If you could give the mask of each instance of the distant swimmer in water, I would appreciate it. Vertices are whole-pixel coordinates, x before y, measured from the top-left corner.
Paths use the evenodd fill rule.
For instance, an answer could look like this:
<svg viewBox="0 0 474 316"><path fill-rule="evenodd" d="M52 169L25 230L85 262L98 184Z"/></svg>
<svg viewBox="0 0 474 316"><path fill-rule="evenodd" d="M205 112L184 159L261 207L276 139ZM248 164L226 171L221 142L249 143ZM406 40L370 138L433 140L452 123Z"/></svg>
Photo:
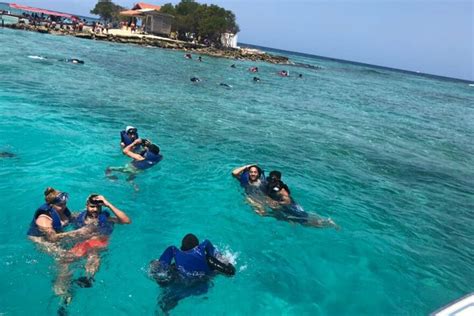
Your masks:
<svg viewBox="0 0 474 316"><path fill-rule="evenodd" d="M75 64L84 64L84 61L78 59L72 58L74 59L67 59L61 60L59 61L63 61Z"/></svg>
<svg viewBox="0 0 474 316"><path fill-rule="evenodd" d="M189 80L194 83L197 83L202 82L200 81L202 80L197 77L193 77Z"/></svg>
<svg viewBox="0 0 474 316"><path fill-rule="evenodd" d="M16 157L16 155L12 153L8 152L0 152L0 158L12 158Z"/></svg>
<svg viewBox="0 0 474 316"><path fill-rule="evenodd" d="M289 72L287 70L283 70L277 73L282 77L287 77L289 76Z"/></svg>
<svg viewBox="0 0 474 316"><path fill-rule="evenodd" d="M326 219L320 217L315 214L308 213L291 197L289 188L281 179L281 172L277 171L271 171L267 179L266 188L266 193L270 199L267 203L273 211L273 216L278 219L301 224L305 226L320 227L320 228L329 227L340 228L330 218Z"/></svg>
<svg viewBox="0 0 474 316"><path fill-rule="evenodd" d="M159 300L159 304L162 311L167 314L172 309L178 305L179 301L189 296L205 294L209 287L210 278L216 274L217 272L228 276L234 276L236 271L234 266L226 261L209 240L205 240L201 244L195 234L187 234L182 240L181 247L169 246L162 254L159 259L151 260L149 267L149 274L160 286L164 288Z"/></svg>
<svg viewBox="0 0 474 316"><path fill-rule="evenodd" d="M47 60L48 58L44 56L41 56L32 55L28 56L28 58L42 60Z"/></svg>
<svg viewBox="0 0 474 316"><path fill-rule="evenodd" d="M250 67L249 70L250 72L254 72L255 73L259 71L258 67Z"/></svg>
<svg viewBox="0 0 474 316"><path fill-rule="evenodd" d="M303 74L299 74L298 76L299 78L303 78Z"/></svg>
<svg viewBox="0 0 474 316"><path fill-rule="evenodd" d="M159 163L164 157L160 154L160 149L157 145L146 139L142 139L138 138L128 145L123 149L123 153L133 159L130 163L122 167L108 167L105 172L106 177L112 180L116 180L118 178L112 172L118 172L128 174L127 181L131 183L136 191L138 191L138 187L133 181L138 173L144 170L152 167ZM136 153L132 150L139 145L143 146L143 151L140 153Z"/></svg>
<svg viewBox="0 0 474 316"><path fill-rule="evenodd" d="M201 56L199 56L198 59L199 62L202 62L203 61Z"/></svg>
<svg viewBox="0 0 474 316"><path fill-rule="evenodd" d="M233 64L229 67L234 68L236 68L236 66L237 65Z"/></svg>
<svg viewBox="0 0 474 316"><path fill-rule="evenodd" d="M187 53L183 56L187 59L192 59L192 55L189 53Z"/></svg>
<svg viewBox="0 0 474 316"><path fill-rule="evenodd" d="M224 83L221 83L218 85L230 88L232 88L232 86L228 84Z"/></svg>
<svg viewBox="0 0 474 316"><path fill-rule="evenodd" d="M256 82L260 82L260 78L257 77L253 77L253 81Z"/></svg>

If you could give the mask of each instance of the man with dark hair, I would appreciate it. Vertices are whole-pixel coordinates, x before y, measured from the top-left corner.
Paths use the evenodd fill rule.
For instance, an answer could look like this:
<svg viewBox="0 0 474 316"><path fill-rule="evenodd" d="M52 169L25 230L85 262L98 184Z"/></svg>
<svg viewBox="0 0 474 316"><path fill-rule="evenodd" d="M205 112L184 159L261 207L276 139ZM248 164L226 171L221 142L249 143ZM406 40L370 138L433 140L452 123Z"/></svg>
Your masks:
<svg viewBox="0 0 474 316"><path fill-rule="evenodd" d="M246 195L248 203L252 205L254 209L257 214L261 215L265 214L264 206L266 198L264 194L265 190L265 177L264 172L258 165L254 164L250 164L235 168L232 172L232 174L240 183L240 184L245 190Z"/></svg>
<svg viewBox="0 0 474 316"><path fill-rule="evenodd" d="M209 277L218 272L232 277L235 273L235 267L230 263L225 263L217 258L218 254L212 243L208 240L200 243L197 237L193 234L187 234L182 240L180 249L174 246L169 246L163 253L158 260L151 261L149 269L150 276L161 286L166 287L159 301L160 306L163 311L167 312L176 306L180 300L192 295L200 295L207 292L209 285Z"/></svg>

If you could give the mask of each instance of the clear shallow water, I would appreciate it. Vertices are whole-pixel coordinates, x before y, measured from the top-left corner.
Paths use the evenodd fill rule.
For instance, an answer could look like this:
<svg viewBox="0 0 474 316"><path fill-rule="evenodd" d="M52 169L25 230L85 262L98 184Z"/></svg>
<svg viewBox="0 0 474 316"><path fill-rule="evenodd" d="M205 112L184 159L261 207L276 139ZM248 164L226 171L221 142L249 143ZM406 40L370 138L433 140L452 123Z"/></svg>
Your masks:
<svg viewBox="0 0 474 316"><path fill-rule="evenodd" d="M34 210L43 202L43 189L50 185L70 193L70 209L81 210L89 192L101 192L132 217L132 225L116 227L93 289L76 289L69 314L112 315L153 314L160 289L146 277L145 266L171 244L178 244L185 233L192 232L237 256L238 274L233 278L217 277L208 295L185 299L173 310L173 314L343 315L366 314L376 315L425 314L472 290L474 251L473 233L474 179L474 89L464 82L446 81L302 56L290 56L293 60L321 66L322 70L290 68L291 78L280 78L275 73L284 67L262 63L240 62L203 56L204 62L184 60L183 53L2 29L0 35L0 151L14 152L18 157L0 160L0 201L3 209L0 219L0 284L4 285L0 297L0 312L9 315L49 315L56 312L58 302L50 287L56 271L51 258L38 252L25 235ZM343 227L341 231L313 229L260 217L246 203L237 182L229 176L233 167L257 161L267 170L280 169L295 198L307 209L332 218ZM128 162L118 148L119 130L130 124L138 127L142 135L160 144L165 160L136 179L141 191L137 193L125 181L111 182L104 177L104 167ZM46 56L50 59L77 58L85 60L85 65L30 59L28 55ZM246 68L258 64L261 83L255 84ZM194 86L188 79L196 75L204 81ZM233 89L217 86L221 81L233 85Z"/></svg>

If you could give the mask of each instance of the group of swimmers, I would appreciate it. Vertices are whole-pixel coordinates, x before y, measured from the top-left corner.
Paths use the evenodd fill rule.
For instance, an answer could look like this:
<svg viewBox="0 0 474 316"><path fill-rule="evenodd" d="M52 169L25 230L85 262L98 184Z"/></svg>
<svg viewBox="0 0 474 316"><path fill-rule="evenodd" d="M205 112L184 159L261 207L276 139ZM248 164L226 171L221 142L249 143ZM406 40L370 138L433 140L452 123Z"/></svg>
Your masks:
<svg viewBox="0 0 474 316"><path fill-rule="evenodd" d="M85 210L80 212L72 213L67 206L70 194L49 187L44 191L45 201L35 212L27 233L28 237L43 251L53 256L58 264L58 274L54 286L54 293L63 298L62 305L58 311L62 316L66 313L65 309L72 299L70 288L71 282L71 275L69 268L70 263L86 258L85 275L74 281L81 287L92 287L95 275L99 268L100 262L99 252L107 247L109 242L109 237L113 232L115 224L130 224L131 221L127 214L115 206L102 195L96 194L89 195L86 200ZM110 211L103 210L104 207Z"/></svg>
<svg viewBox="0 0 474 316"><path fill-rule="evenodd" d="M51 59L45 56L40 56L30 55L32 56L28 56L28 58L41 60L45 60L49 61L52 60L56 60L61 62L65 62L75 64L84 64L84 61L76 58L64 59Z"/></svg>
<svg viewBox="0 0 474 316"><path fill-rule="evenodd" d="M100 265L100 253L108 247L110 237L116 224L130 224L131 220L128 215L113 204L103 195L91 194L87 197L84 210L72 213L67 206L69 194L49 187L44 192L45 202L34 213L27 235L40 249L54 257L58 265L58 273L54 286L54 293L63 299L57 313L67 315L67 306L71 301L73 284L84 288L93 287L94 279ZM195 235L189 233L182 239L181 247L169 246L158 259L152 260L149 266L149 274L163 289L159 303L161 310L167 312L178 304L179 300L191 295L206 293L210 278L217 273L232 276L236 273L235 267L219 253L208 239L201 243ZM244 188L249 203L260 216L272 216L277 219L313 227L339 227L330 219L325 219L307 212L293 199L289 188L282 180L281 171L272 171L266 178L263 170L258 165L250 164L233 169L232 174ZM106 171L107 177L112 177L112 172L117 171L128 173L130 177L135 176L138 171L147 169L157 164L162 158L159 147L148 140L139 137L137 128L128 125L120 134L120 144L123 154L133 159L126 167L117 168L109 167ZM86 260L84 275L72 281L69 265L79 260Z"/></svg>
<svg viewBox="0 0 474 316"><path fill-rule="evenodd" d="M67 307L72 299L72 284L85 288L92 287L94 283L94 277L100 267L100 253L108 247L110 237L116 224L130 224L131 220L127 214L118 208L102 195L92 193L87 197L84 211L72 213L67 206L70 194L48 187L44 192L45 202L34 213L27 235L41 250L53 256L58 264L58 274L54 284L54 293L62 298L58 311L58 315L67 315ZM208 284L209 277L218 272L231 276L235 274L234 265L225 261L209 240L200 243L195 235L189 233L183 238L181 247L169 246L158 259L150 263L150 275L161 286L165 288L159 304L165 313L178 304L179 300L202 291ZM106 169L106 175L111 178L114 171L129 173L129 179L133 177L141 170L147 169L157 164L162 158L159 147L147 139L139 138L137 128L128 125L120 134L122 153L133 159L126 167L110 167ZM70 264L82 259L86 261L84 275L74 280L69 268Z"/></svg>
<svg viewBox="0 0 474 316"><path fill-rule="evenodd" d="M281 77L289 77L291 73L287 70L282 70L277 72L277 74ZM195 76L190 78L191 82L196 84L202 82L202 80L198 77ZM252 73L257 73L259 72L259 68L255 66L251 66L253 67L248 68L248 71ZM220 82L218 86L228 87L226 88L231 88L233 87L229 84ZM192 54L188 53L184 54L184 58L189 59L193 59ZM252 80L255 82L259 82L261 81L260 77L254 76ZM237 68L236 64L233 64L229 67L233 68ZM298 78L303 78L303 74L299 73L301 74L298 74ZM202 60L201 56L199 56L197 60L201 62Z"/></svg>
<svg viewBox="0 0 474 316"><path fill-rule="evenodd" d="M277 219L300 224L305 226L322 227L333 227L339 230L339 226L334 223L330 218L326 219L320 217L316 214L306 212L292 197L288 186L281 179L282 175L280 171L275 170L270 172L268 177L265 177L264 171L257 164L249 164L237 168L232 171L233 176L238 179L246 194L247 200L252 206L257 214L264 216L271 216ZM272 212L267 212L268 208Z"/></svg>

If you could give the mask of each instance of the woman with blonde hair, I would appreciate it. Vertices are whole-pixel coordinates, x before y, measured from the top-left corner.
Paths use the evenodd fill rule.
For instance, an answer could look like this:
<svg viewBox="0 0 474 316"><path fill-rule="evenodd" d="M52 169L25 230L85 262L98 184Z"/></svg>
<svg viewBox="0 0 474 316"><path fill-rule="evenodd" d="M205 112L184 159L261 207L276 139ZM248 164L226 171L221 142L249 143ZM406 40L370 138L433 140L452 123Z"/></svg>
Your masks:
<svg viewBox="0 0 474 316"><path fill-rule="evenodd" d="M55 282L54 289L57 296L64 296L65 300L70 300L67 283L69 282L70 275L67 265L65 261L68 256L68 251L61 246L59 241L67 237L72 238L80 235L86 233L87 228L66 232L63 230L72 222L73 217L70 211L67 207L67 202L69 197L68 193L59 191L51 187L49 187L44 190L45 203L36 210L27 233L29 239L39 246L41 250L55 257L58 263L58 275Z"/></svg>

